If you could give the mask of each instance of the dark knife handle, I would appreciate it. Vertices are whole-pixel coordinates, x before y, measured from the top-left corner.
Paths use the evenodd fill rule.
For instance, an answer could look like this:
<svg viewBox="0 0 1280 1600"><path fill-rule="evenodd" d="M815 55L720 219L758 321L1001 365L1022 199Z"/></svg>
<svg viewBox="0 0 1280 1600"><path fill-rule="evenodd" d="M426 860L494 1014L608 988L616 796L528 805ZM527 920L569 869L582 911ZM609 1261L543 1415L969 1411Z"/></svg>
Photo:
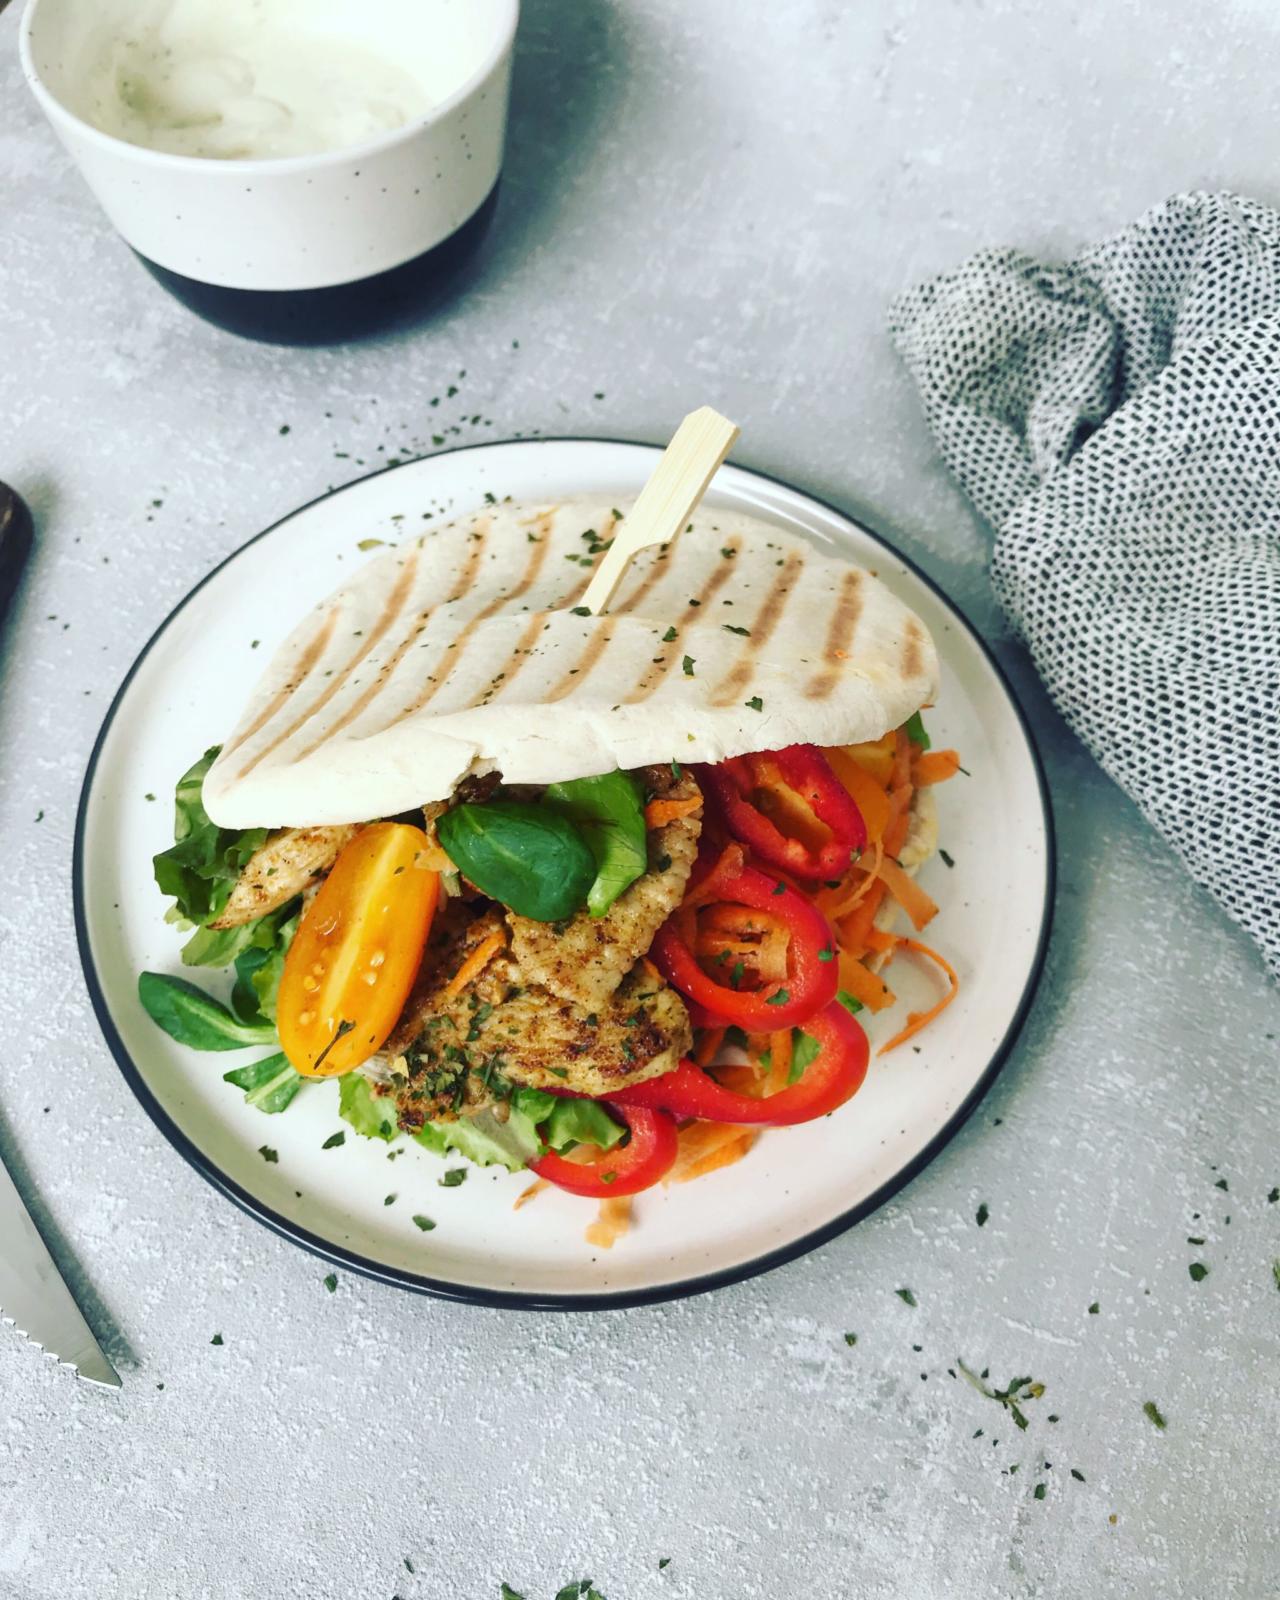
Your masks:
<svg viewBox="0 0 1280 1600"><path fill-rule="evenodd" d="M28 508L22 498L5 484L0 483L0 613L2 613L14 588L32 539L32 519Z"/></svg>

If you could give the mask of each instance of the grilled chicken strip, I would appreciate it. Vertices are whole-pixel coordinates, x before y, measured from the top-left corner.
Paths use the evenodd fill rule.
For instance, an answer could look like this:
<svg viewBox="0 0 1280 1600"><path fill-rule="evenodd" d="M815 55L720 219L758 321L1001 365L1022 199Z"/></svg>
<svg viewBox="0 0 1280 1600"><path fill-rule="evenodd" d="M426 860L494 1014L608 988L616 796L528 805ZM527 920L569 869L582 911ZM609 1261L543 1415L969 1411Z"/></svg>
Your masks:
<svg viewBox="0 0 1280 1600"><path fill-rule="evenodd" d="M259 919L308 889L333 865L339 851L357 831L354 825L285 828L269 836L244 867L220 916L208 925L215 929L225 929Z"/></svg>
<svg viewBox="0 0 1280 1600"><path fill-rule="evenodd" d="M594 918L584 908L565 924L547 924L508 913L512 952L527 980L550 991L555 996L587 1010L604 1007L640 957L648 951L655 934L683 897L696 855L703 822L700 810L648 832L648 871L618 898L602 918ZM639 773L648 794L667 800L702 799L694 777L685 771L677 778L669 767L652 767Z"/></svg>
<svg viewBox="0 0 1280 1600"><path fill-rule="evenodd" d="M636 966L597 1012L577 1007L529 981L509 949L500 950L458 995L447 994L450 980L470 954L494 932L506 932L501 910L493 907L479 914L457 901L448 907L440 937L434 936L419 982L385 1050L390 1059L389 1090L397 1101L400 1125L411 1132L427 1121L472 1114L492 1101L494 1080L553 1090L570 1090L598 1096L673 1069L691 1044L692 1031L683 1002L665 983Z"/></svg>

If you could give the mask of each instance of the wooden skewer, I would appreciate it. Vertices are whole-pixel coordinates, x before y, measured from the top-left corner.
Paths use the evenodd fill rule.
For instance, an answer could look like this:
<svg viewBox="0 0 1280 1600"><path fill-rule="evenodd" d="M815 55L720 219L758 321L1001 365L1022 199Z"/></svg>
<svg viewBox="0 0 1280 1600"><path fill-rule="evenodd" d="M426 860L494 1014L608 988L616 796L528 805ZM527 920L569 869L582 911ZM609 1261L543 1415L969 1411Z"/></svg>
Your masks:
<svg viewBox="0 0 1280 1600"><path fill-rule="evenodd" d="M741 433L737 426L711 408L704 406L686 416L668 445L629 515L618 525L611 545L593 576L581 603L596 615L606 608L630 560L640 549L669 542L681 531L706 491L710 481Z"/></svg>

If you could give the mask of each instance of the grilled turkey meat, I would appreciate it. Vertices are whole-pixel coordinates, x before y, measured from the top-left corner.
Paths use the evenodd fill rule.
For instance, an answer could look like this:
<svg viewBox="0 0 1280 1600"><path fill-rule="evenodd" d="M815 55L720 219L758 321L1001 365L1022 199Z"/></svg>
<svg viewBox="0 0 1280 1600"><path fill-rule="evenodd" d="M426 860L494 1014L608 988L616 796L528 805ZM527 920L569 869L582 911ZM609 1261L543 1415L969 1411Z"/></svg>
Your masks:
<svg viewBox="0 0 1280 1600"><path fill-rule="evenodd" d="M490 1104L497 1088L511 1083L599 1096L674 1068L691 1043L691 1026L682 1000L664 982L637 965L625 975L613 994L595 1011L575 1005L529 980L510 948L500 949L458 994L450 994L450 982L470 954L495 933L507 934L502 912L494 906L478 913L463 902L452 902L439 920L418 983L384 1052L391 1060L385 1090L395 1097L401 1126L412 1131L427 1121L472 1114Z"/></svg>
<svg viewBox="0 0 1280 1600"><path fill-rule="evenodd" d="M287 828L270 835L244 867L221 914L208 925L214 929L232 928L262 917L308 889L329 870L343 845L356 833L354 824L303 828Z"/></svg>
<svg viewBox="0 0 1280 1600"><path fill-rule="evenodd" d="M587 1010L604 1006L640 957L647 952L656 933L682 899L695 859L703 822L700 809L648 832L648 871L615 901L604 917L596 918L583 908L566 923L547 924L508 912L512 953L526 979L559 998ZM668 767L651 767L639 773L648 794L671 800L702 800L699 788L690 772L676 774Z"/></svg>

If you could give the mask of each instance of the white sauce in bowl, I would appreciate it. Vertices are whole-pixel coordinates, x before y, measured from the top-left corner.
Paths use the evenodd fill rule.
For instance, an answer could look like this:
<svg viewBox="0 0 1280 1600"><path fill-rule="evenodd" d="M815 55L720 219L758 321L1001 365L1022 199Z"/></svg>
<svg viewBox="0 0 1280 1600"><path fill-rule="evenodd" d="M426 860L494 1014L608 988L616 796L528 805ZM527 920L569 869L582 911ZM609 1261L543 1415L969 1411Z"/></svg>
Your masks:
<svg viewBox="0 0 1280 1600"><path fill-rule="evenodd" d="M398 64L352 39L287 25L261 0L161 0L139 9L127 32L104 45L93 64L88 85L95 124L104 132L137 145L181 155L215 159L263 159L304 155L351 146L400 127L429 110L431 98L419 80Z"/></svg>

